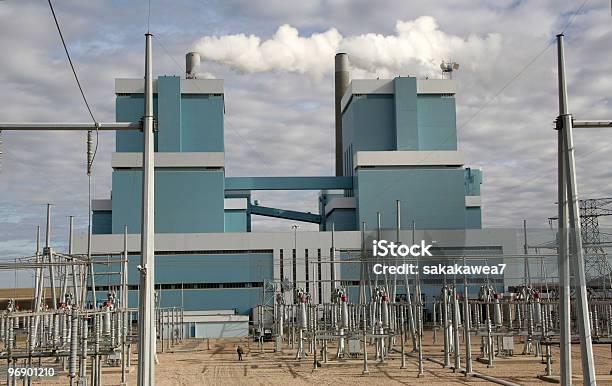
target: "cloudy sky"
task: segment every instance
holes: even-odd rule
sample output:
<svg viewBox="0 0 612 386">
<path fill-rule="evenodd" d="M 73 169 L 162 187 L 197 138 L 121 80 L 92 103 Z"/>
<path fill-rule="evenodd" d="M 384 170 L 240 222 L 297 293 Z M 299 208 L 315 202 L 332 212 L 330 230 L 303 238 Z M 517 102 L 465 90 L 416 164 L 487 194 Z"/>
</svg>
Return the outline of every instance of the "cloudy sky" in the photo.
<svg viewBox="0 0 612 386">
<path fill-rule="evenodd" d="M 457 113 L 460 146 L 464 151 L 469 165 L 482 167 L 486 178 L 482 189 L 485 227 L 519 227 L 525 218 L 532 227 L 548 227 L 547 217 L 555 215 L 556 187 L 556 135 L 551 126 L 557 114 L 556 55 L 553 37 L 572 21 L 565 34 L 571 112 L 580 119 L 612 119 L 612 20 L 609 0 L 588 0 L 573 19 L 584 0 L 446 0 L 440 1 L 290 0 L 151 1 L 150 28 L 154 35 L 154 74 L 183 74 L 185 52 L 196 49 L 204 55 L 200 73 L 225 79 L 225 132 L 227 176 L 331 175 L 333 171 L 333 53 L 339 50 L 350 52 L 355 77 L 385 77 L 403 75 L 439 77 L 439 61 L 451 58 L 462 65 L 453 77 L 458 82 Z M 66 244 L 68 216 L 74 214 L 79 231 L 84 232 L 87 223 L 88 181 L 85 171 L 85 133 L 17 133 L 3 132 L 2 161 L 0 176 L 0 257 L 26 255 L 33 252 L 35 226 L 44 224 L 45 203 L 54 204 L 54 245 Z M 88 116 L 74 82 L 46 1 L 0 0 L 0 121 L 88 121 Z M 114 77 L 142 77 L 144 42 L 147 20 L 147 1 L 107 1 L 55 0 L 55 8 L 85 92 L 99 121 L 114 121 Z M 612 136 L 608 130 L 578 130 L 575 135 L 579 191 L 582 197 L 612 197 Z M 110 154 L 114 149 L 114 134 L 102 133 L 92 180 L 92 197 L 108 198 L 111 186 Z M 316 193 L 258 193 L 262 205 L 316 211 Z M 254 230 L 289 230 L 291 222 L 257 219 Z"/>
</svg>

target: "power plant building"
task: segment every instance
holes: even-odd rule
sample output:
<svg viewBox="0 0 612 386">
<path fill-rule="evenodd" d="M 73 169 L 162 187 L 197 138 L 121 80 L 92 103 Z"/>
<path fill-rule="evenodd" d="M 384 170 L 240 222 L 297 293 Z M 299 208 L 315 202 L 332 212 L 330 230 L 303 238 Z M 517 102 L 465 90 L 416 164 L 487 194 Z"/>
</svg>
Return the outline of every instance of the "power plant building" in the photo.
<svg viewBox="0 0 612 386">
<path fill-rule="evenodd" d="M 247 316 L 256 305 L 264 303 L 268 286 L 284 281 L 308 290 L 314 302 L 329 302 L 331 294 L 331 257 L 339 261 L 359 251 L 362 245 L 361 227 L 370 235 L 380 227 L 388 239 L 395 240 L 396 202 L 400 200 L 402 237 L 416 230 L 419 237 L 432 237 L 443 232 L 460 235 L 481 228 L 480 186 L 483 178 L 481 169 L 465 167 L 463 152 L 458 148 L 455 106 L 456 86 L 454 80 L 399 77 L 391 79 L 345 79 L 336 101 L 337 113 L 336 160 L 342 163 L 334 176 L 232 177 L 226 175 L 225 165 L 223 80 L 160 75 L 154 82 L 155 144 L 155 178 L 156 286 L 160 307 L 183 306 L 187 311 L 231 310 Z M 142 132 L 120 131 L 116 133 L 116 150 L 112 155 L 112 192 L 110 198 L 92 201 L 92 252 L 103 261 L 103 254 L 122 254 L 125 227 L 128 233 L 130 306 L 137 306 L 142 184 Z M 252 192 L 268 190 L 319 191 L 319 214 L 257 205 L 251 198 Z M 116 122 L 135 122 L 143 117 L 144 83 L 142 79 L 116 79 Z M 319 232 L 251 232 L 252 217 L 258 215 L 318 224 Z M 97 266 L 96 285 L 99 293 L 118 284 L 120 266 Z M 356 264 L 347 264 L 336 268 L 335 279 L 349 287 L 350 296 L 356 296 L 355 285 L 359 279 Z M 76 253 L 87 250 L 87 238 L 83 236 L 76 241 Z M 499 242 L 495 254 L 516 246 Z M 475 241 L 490 249 L 490 240 Z"/>
</svg>

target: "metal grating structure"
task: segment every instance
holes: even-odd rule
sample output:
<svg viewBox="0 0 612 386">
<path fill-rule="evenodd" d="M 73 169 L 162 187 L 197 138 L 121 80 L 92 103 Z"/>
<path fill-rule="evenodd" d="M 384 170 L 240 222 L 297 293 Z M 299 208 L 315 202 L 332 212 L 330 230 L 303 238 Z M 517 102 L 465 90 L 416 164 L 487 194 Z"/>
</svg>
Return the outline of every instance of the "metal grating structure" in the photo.
<svg viewBox="0 0 612 386">
<path fill-rule="evenodd" d="M 584 199 L 579 202 L 581 224 L 585 258 L 585 272 L 587 282 L 592 286 L 596 286 L 603 290 L 607 293 L 612 287 L 612 281 L 611 270 L 607 255 L 604 249 L 605 237 L 600 231 L 599 226 L 599 217 L 612 215 L 612 208 L 605 208 L 612 203 L 612 198 L 597 198 L 595 199 Z"/>
</svg>

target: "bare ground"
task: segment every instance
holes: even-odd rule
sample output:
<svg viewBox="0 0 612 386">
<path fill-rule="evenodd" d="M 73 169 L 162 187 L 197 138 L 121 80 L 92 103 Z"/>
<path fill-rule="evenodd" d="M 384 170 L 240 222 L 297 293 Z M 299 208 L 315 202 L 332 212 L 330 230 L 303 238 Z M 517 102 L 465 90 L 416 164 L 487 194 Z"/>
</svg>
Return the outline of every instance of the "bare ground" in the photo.
<svg viewBox="0 0 612 386">
<path fill-rule="evenodd" d="M 374 362 L 374 351 L 369 354 L 369 375 L 362 375 L 363 363 L 362 358 L 337 360 L 334 356 L 335 349 L 330 347 L 330 362 L 313 371 L 312 355 L 300 361 L 295 359 L 295 351 L 285 344 L 283 353 L 273 353 L 273 342 L 266 342 L 263 352 L 257 344 L 246 339 L 221 339 L 217 340 L 187 340 L 158 355 L 159 363 L 156 368 L 156 384 L 160 386 L 201 385 L 330 385 L 346 384 L 357 385 L 411 385 L 416 384 L 439 385 L 456 385 L 491 384 L 487 381 L 474 377 L 468 377 L 430 361 L 424 361 L 425 376 L 418 378 L 418 362 L 414 356 L 406 357 L 406 369 L 400 369 L 401 357 L 398 353 L 393 352 L 384 363 Z M 536 376 L 544 373 L 545 366 L 539 357 L 517 355 L 510 359 L 497 359 L 492 368 L 475 360 L 479 355 L 479 340 L 473 338 L 473 360 L 474 371 L 524 385 L 538 385 L 551 384 L 540 380 Z M 599 376 L 598 384 L 612 384 L 612 378 L 609 374 L 612 369 L 610 345 L 594 345 L 597 372 Z M 443 359 L 441 338 L 434 345 L 430 331 L 424 338 L 424 357 Z M 120 373 L 117 368 L 103 367 L 103 386 L 120 385 Z M 70 381 L 65 373 L 59 373 L 55 377 L 43 379 L 34 383 L 48 385 L 67 385 Z M 580 347 L 573 345 L 573 373 L 578 377 L 575 384 L 581 384 Z M 128 375 L 128 385 L 136 385 L 136 355 L 132 354 L 132 369 Z M 553 374 L 559 374 L 558 347 L 553 347 Z M 245 348 L 245 360 L 239 363 L 235 350 L 239 343 Z M 522 344 L 516 342 L 515 347 L 517 352 L 522 351 Z M 461 359 L 463 364 L 464 346 L 462 345 Z"/>
</svg>

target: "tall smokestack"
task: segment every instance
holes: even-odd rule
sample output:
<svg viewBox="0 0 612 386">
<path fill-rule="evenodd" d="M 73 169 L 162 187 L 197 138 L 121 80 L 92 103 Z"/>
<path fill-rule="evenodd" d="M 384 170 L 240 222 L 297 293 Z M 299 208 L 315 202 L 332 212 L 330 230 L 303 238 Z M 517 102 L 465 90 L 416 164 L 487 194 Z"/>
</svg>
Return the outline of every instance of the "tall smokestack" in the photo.
<svg viewBox="0 0 612 386">
<path fill-rule="evenodd" d="M 186 54 L 186 78 L 189 79 L 195 79 L 196 77 L 197 66 L 199 66 L 200 62 L 200 56 L 198 53 L 194 52 L 190 52 Z"/>
<path fill-rule="evenodd" d="M 335 56 L 335 164 L 336 176 L 343 176 L 343 157 L 342 134 L 342 123 L 341 100 L 347 89 L 350 81 L 349 65 L 348 54 L 344 53 L 337 53 Z"/>
</svg>

